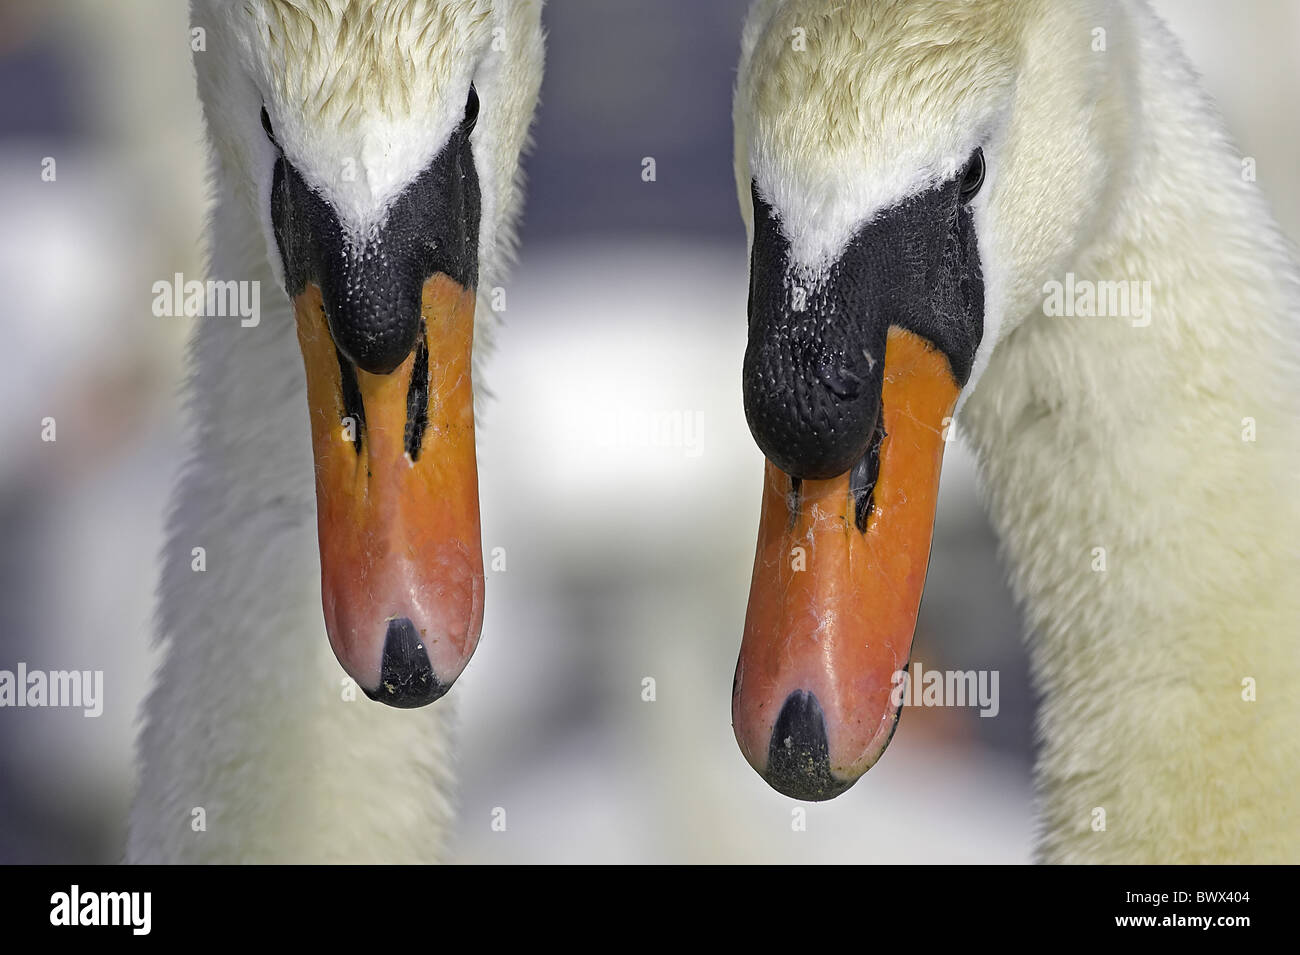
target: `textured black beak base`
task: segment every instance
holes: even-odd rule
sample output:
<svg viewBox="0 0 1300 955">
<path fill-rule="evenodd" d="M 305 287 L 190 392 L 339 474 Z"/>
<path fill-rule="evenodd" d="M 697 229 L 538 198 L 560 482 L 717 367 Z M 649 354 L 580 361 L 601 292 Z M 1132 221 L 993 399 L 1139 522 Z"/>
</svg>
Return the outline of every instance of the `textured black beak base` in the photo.
<svg viewBox="0 0 1300 955">
<path fill-rule="evenodd" d="M 870 452 L 877 429 L 887 335 L 892 325 L 916 333 L 946 355 L 958 385 L 965 385 L 982 333 L 984 292 L 972 212 L 960 197 L 964 172 L 881 213 L 860 229 L 825 276 L 804 276 L 791 264 L 789 240 L 771 206 L 753 185 L 754 227 L 749 298 L 749 335 L 743 370 L 743 399 L 748 422 L 757 445 L 778 468 L 797 479 L 826 479 L 848 472 Z"/>
<path fill-rule="evenodd" d="M 284 266 L 287 292 L 296 297 L 310 280 L 319 284 L 331 334 L 342 355 L 357 367 L 373 374 L 389 374 L 409 355 L 419 339 L 422 286 L 432 276 L 442 272 L 466 288 L 477 285 L 480 191 L 468 137 L 458 130 L 432 163 L 390 204 L 382 227 L 364 238 L 346 235 L 333 209 L 282 155 L 276 163 L 272 188 L 272 219 Z"/>
</svg>

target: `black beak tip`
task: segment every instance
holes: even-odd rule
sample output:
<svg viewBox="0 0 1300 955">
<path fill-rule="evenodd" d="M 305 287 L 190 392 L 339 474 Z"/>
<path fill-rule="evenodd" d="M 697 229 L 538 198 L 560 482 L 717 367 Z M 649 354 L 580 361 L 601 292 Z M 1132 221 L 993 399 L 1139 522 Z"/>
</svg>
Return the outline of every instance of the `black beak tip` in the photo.
<svg viewBox="0 0 1300 955">
<path fill-rule="evenodd" d="M 763 775 L 768 784 L 785 796 L 804 801 L 825 801 L 838 796 L 853 785 L 856 779 L 846 781 L 835 777 L 830 768 L 829 750 L 824 713 L 815 695 L 808 691 L 796 690 L 788 696 L 774 725 L 770 743 L 766 770 Z"/>
<path fill-rule="evenodd" d="M 383 653 L 380 682 L 375 691 L 362 687 L 363 691 L 370 699 L 398 708 L 415 708 L 427 705 L 441 698 L 450 688 L 451 683 L 443 684 L 435 676 L 427 651 L 412 621 L 406 618 L 396 618 L 389 621 Z"/>
</svg>

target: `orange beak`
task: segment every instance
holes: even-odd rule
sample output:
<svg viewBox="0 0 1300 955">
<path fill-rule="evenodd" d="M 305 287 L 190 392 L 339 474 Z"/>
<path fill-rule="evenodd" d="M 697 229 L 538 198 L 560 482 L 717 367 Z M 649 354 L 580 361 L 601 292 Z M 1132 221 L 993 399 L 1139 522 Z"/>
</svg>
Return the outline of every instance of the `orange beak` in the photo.
<svg viewBox="0 0 1300 955">
<path fill-rule="evenodd" d="M 879 446 L 879 464 L 869 503 L 852 486 L 850 475 L 798 484 L 767 462 L 756 556 L 742 645 L 733 688 L 733 728 L 746 759 L 776 789 L 797 799 L 828 800 L 849 787 L 879 759 L 896 729 L 901 701 L 900 679 L 907 666 L 928 563 L 945 434 L 960 389 L 944 355 L 915 334 L 892 327 L 887 339 L 881 407 L 885 435 Z"/>
<path fill-rule="evenodd" d="M 329 641 L 342 666 L 372 698 L 400 707 L 419 706 L 439 698 L 462 671 L 477 645 L 482 625 L 484 581 L 479 520 L 471 364 L 475 294 L 440 273 L 422 285 L 422 332 L 411 354 L 390 374 L 376 375 L 354 368 L 336 347 L 329 330 L 319 287 L 310 284 L 294 300 L 299 341 L 306 369 L 315 465 L 323 608 Z"/>
</svg>

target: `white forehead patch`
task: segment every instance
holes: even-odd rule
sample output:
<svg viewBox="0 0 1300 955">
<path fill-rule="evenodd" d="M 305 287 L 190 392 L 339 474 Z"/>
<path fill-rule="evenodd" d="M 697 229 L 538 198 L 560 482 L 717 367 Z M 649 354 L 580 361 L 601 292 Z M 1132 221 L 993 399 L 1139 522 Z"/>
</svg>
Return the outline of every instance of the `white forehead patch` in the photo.
<svg viewBox="0 0 1300 955">
<path fill-rule="evenodd" d="M 790 264 L 806 276 L 823 275 L 839 259 L 852 237 L 880 213 L 959 174 L 977 143 L 959 142 L 955 136 L 951 149 L 937 151 L 931 144 L 906 144 L 889 154 L 887 163 L 880 158 L 870 161 L 841 156 L 831 163 L 818 156 L 775 149 L 760 141 L 751 144 L 750 169 L 760 195 L 771 205 L 790 244 Z"/>
<path fill-rule="evenodd" d="M 346 229 L 364 233 L 381 224 L 389 204 L 426 168 L 444 147 L 463 118 L 464 94 L 470 84 L 467 70 L 463 90 L 432 103 L 429 107 L 398 118 L 379 116 L 363 117 L 349 126 L 333 130 L 296 123 L 291 119 L 278 125 L 272 104 L 267 104 L 276 136 L 287 158 L 307 183 L 328 201 Z"/>
<path fill-rule="evenodd" d="M 880 212 L 957 175 L 1005 114 L 1014 82 L 1015 30 L 998 23 L 1011 13 L 1002 2 L 913 0 L 905 4 L 844 3 L 839 0 L 803 0 L 799 4 L 766 0 L 756 5 L 745 28 L 735 104 L 737 178 L 753 179 L 783 224 L 793 261 L 815 273 L 835 261 L 853 235 Z"/>
<path fill-rule="evenodd" d="M 292 3 L 251 0 L 235 8 L 241 51 L 248 72 L 262 92 L 276 138 L 286 156 L 308 184 L 323 195 L 349 230 L 365 232 L 379 224 L 389 203 L 437 156 L 462 120 L 470 81 L 491 40 L 492 11 L 484 0 L 428 0 L 424 3 L 346 0 L 296 0 Z"/>
</svg>

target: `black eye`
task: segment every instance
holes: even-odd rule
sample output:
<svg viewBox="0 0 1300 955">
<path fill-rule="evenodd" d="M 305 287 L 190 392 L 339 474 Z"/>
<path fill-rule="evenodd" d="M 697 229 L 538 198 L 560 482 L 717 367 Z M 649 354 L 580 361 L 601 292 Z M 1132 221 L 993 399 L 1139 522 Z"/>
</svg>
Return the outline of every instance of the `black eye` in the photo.
<svg viewBox="0 0 1300 955">
<path fill-rule="evenodd" d="M 275 138 L 268 113 L 264 105 L 261 111 L 261 124 L 269 141 L 274 145 L 278 147 L 278 143 Z"/>
<path fill-rule="evenodd" d="M 985 176 L 985 162 L 982 149 L 977 148 L 964 174 L 960 187 L 960 198 L 963 203 L 969 203 L 981 189 Z"/>
<path fill-rule="evenodd" d="M 466 104 L 464 117 L 460 126 L 463 133 L 467 138 L 475 127 L 479 112 L 480 102 L 475 86 L 471 84 Z"/>
</svg>

